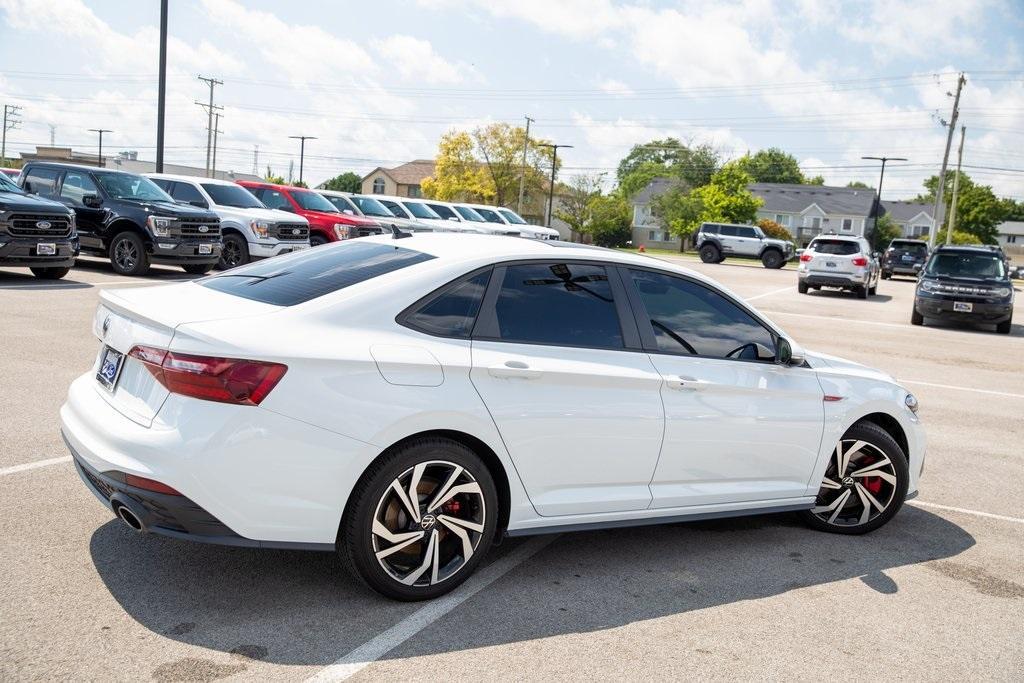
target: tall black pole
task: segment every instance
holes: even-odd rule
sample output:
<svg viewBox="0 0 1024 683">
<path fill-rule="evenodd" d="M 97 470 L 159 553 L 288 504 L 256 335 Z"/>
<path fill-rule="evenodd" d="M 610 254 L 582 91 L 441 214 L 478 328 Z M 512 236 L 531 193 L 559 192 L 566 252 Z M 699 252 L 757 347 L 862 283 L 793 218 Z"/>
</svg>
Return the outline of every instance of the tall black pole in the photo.
<svg viewBox="0 0 1024 683">
<path fill-rule="evenodd" d="M 304 148 L 304 144 L 307 139 L 318 139 L 313 136 L 288 136 L 292 139 L 300 139 L 300 162 L 299 183 L 303 183 Z"/>
<path fill-rule="evenodd" d="M 166 92 L 167 34 L 168 6 L 168 0 L 161 0 L 160 17 L 159 69 L 158 92 L 157 133 L 156 160 L 156 173 L 163 173 L 165 114 Z"/>
<path fill-rule="evenodd" d="M 556 175 L 557 161 L 557 148 L 572 148 L 574 145 L 563 145 L 547 143 L 539 143 L 538 146 L 551 148 L 553 153 L 551 178 L 549 192 L 547 211 L 546 225 L 550 227 L 552 222 L 553 196 Z"/>
<path fill-rule="evenodd" d="M 882 186 L 884 179 L 884 174 L 886 163 L 891 160 L 898 161 L 907 161 L 907 158 L 887 157 L 863 156 L 862 159 L 867 160 L 876 160 L 881 162 L 881 169 L 879 182 L 873 210 L 873 218 L 871 238 L 873 242 L 877 229 L 878 217 L 882 207 Z"/>
<path fill-rule="evenodd" d="M 103 135 L 106 132 L 114 132 L 108 129 L 88 129 L 92 132 L 97 132 L 99 137 L 98 144 L 98 167 L 104 167 L 102 151 L 103 147 L 102 145 Z"/>
</svg>

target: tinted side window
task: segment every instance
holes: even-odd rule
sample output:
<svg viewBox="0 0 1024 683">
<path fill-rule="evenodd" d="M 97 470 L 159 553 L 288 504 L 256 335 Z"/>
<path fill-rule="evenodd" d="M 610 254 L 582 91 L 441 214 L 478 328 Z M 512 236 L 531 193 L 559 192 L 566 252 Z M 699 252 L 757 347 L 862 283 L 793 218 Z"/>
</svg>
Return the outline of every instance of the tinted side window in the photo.
<svg viewBox="0 0 1024 683">
<path fill-rule="evenodd" d="M 495 306 L 495 313 L 500 337 L 503 341 L 604 348 L 623 348 L 623 336 L 606 269 L 600 266 L 558 263 L 508 266 Z"/>
<path fill-rule="evenodd" d="M 236 268 L 227 273 L 202 279 L 201 284 L 212 289 L 245 298 L 279 306 L 295 305 L 370 279 L 435 258 L 431 255 L 410 249 L 384 244 L 355 240 L 338 245 L 314 249 L 271 259 Z"/>
<path fill-rule="evenodd" d="M 78 204 L 83 204 L 82 200 L 85 195 L 98 195 L 99 192 L 95 184 L 87 173 L 79 171 L 68 171 L 65 175 L 61 189 L 61 196 Z"/>
<path fill-rule="evenodd" d="M 272 209 L 280 209 L 289 210 L 292 208 L 287 198 L 280 191 L 264 188 L 258 196 L 267 208 Z"/>
<path fill-rule="evenodd" d="M 718 231 L 720 235 L 725 236 L 737 236 L 737 228 L 734 226 L 724 225 L 720 225 Z"/>
<path fill-rule="evenodd" d="M 702 226 L 701 231 L 706 234 L 718 234 L 718 226 L 713 224 L 706 224 Z"/>
<path fill-rule="evenodd" d="M 632 270 L 631 277 L 638 291 L 653 330 L 658 350 L 675 353 L 747 360 L 775 360 L 775 344 L 771 333 L 745 311 L 728 299 L 708 288 L 685 279 L 653 272 Z"/>
<path fill-rule="evenodd" d="M 59 171 L 55 169 L 43 168 L 33 168 L 28 171 L 23 180 L 22 186 L 28 192 L 49 195 L 55 194 L 57 179 L 59 175 Z"/>
<path fill-rule="evenodd" d="M 177 182 L 172 189 L 171 196 L 176 200 L 182 202 L 200 202 L 205 206 L 207 202 L 196 188 L 187 183 Z"/>
<path fill-rule="evenodd" d="M 150 180 L 160 188 L 166 192 L 169 192 L 172 183 L 168 180 L 161 178 L 150 178 Z"/>
<path fill-rule="evenodd" d="M 755 230 L 751 227 L 740 227 L 736 228 L 738 236 L 746 238 L 756 238 L 757 236 Z"/>
<path fill-rule="evenodd" d="M 460 282 L 452 286 L 447 286 L 438 294 L 404 317 L 403 323 L 426 333 L 441 336 L 459 338 L 469 338 L 485 291 L 492 271 L 486 270 Z"/>
</svg>

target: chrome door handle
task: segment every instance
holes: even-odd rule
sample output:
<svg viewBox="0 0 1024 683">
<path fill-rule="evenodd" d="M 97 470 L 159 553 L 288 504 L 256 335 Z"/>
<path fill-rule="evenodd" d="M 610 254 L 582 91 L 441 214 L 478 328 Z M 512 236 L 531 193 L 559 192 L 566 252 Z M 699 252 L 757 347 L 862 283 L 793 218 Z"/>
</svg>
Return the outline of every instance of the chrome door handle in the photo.
<svg viewBox="0 0 1024 683">
<path fill-rule="evenodd" d="M 715 383 L 687 376 L 677 376 L 670 376 L 665 378 L 666 387 L 677 390 L 703 390 Z"/>
<path fill-rule="evenodd" d="M 542 376 L 543 371 L 531 368 L 526 362 L 515 360 L 509 360 L 501 364 L 490 366 L 487 372 L 492 376 L 502 378 L 536 379 Z"/>
</svg>

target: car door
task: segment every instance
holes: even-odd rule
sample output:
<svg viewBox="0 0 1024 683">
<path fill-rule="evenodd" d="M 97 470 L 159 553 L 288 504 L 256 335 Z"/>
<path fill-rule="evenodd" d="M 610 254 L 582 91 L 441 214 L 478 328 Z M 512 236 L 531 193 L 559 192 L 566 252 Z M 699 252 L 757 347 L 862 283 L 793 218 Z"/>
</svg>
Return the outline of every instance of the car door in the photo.
<svg viewBox="0 0 1024 683">
<path fill-rule="evenodd" d="M 737 227 L 730 225 L 718 225 L 718 231 L 719 241 L 723 253 L 728 254 L 738 254 L 737 248 L 739 243 L 737 233 Z"/>
<path fill-rule="evenodd" d="M 58 200 L 74 210 L 76 214 L 76 227 L 82 247 L 98 249 L 102 249 L 102 238 L 107 210 L 100 206 L 86 206 L 84 200 L 86 196 L 102 197 L 100 191 L 88 172 L 75 169 L 65 171 L 61 182 Z"/>
<path fill-rule="evenodd" d="M 674 274 L 642 269 L 624 269 L 623 279 L 631 297 L 643 343 L 665 383 L 661 391 L 666 414 L 665 435 L 661 455 L 651 484 L 653 507 L 662 508 L 777 500 L 804 496 L 815 464 L 823 431 L 823 393 L 812 369 L 775 364 L 776 335 L 733 299 L 706 284 Z"/>
<path fill-rule="evenodd" d="M 490 413 L 538 514 L 545 516 L 573 515 L 646 509 L 651 501 L 649 483 L 657 462 L 664 421 L 659 389 L 662 379 L 643 350 L 616 271 L 602 264 L 565 261 L 516 262 L 495 268 L 473 336 L 471 379 Z"/>
<path fill-rule="evenodd" d="M 737 244 L 736 249 L 737 254 L 745 256 L 757 256 L 760 251 L 761 241 L 753 227 L 741 226 L 735 228 L 737 235 L 736 240 Z"/>
</svg>

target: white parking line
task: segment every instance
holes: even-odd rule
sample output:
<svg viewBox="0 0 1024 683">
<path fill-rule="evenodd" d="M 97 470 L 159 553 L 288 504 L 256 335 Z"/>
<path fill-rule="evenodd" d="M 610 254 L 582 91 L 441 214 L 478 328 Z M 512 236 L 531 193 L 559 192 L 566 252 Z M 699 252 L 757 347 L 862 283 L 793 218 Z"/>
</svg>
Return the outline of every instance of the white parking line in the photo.
<svg viewBox="0 0 1024 683">
<path fill-rule="evenodd" d="M 939 384 L 921 381 L 898 378 L 898 382 L 945 389 L 965 391 L 984 394 L 1008 397 L 1017 398 L 1024 398 L 1024 394 L 981 389 L 952 385 Z"/>
<path fill-rule="evenodd" d="M 557 535 L 533 537 L 506 556 L 481 570 L 452 592 L 421 607 L 391 628 L 368 641 L 308 679 L 308 683 L 323 683 L 347 680 L 442 617 L 541 550 L 555 539 Z"/>
<path fill-rule="evenodd" d="M 832 321 L 859 323 L 863 324 L 897 328 L 906 328 L 910 325 L 899 323 L 888 323 L 871 320 L 865 320 L 854 318 L 847 318 L 832 316 L 827 316 L 789 312 L 785 311 L 773 311 L 761 309 L 761 312 L 767 315 L 783 315 L 803 318 Z"/>
<path fill-rule="evenodd" d="M 751 297 L 747 297 L 745 300 L 749 302 L 776 294 L 792 290 L 792 286 L 788 286 L 760 294 Z"/>
<path fill-rule="evenodd" d="M 911 500 L 906 504 L 948 511 L 1004 521 L 1021 524 L 1024 524 L 1024 518 L 1018 518 L 962 508 L 944 505 L 917 500 Z"/>
<path fill-rule="evenodd" d="M 47 466 L 69 462 L 72 460 L 71 456 L 63 456 L 2 468 L 0 468 L 0 476 L 4 476 Z"/>
</svg>

